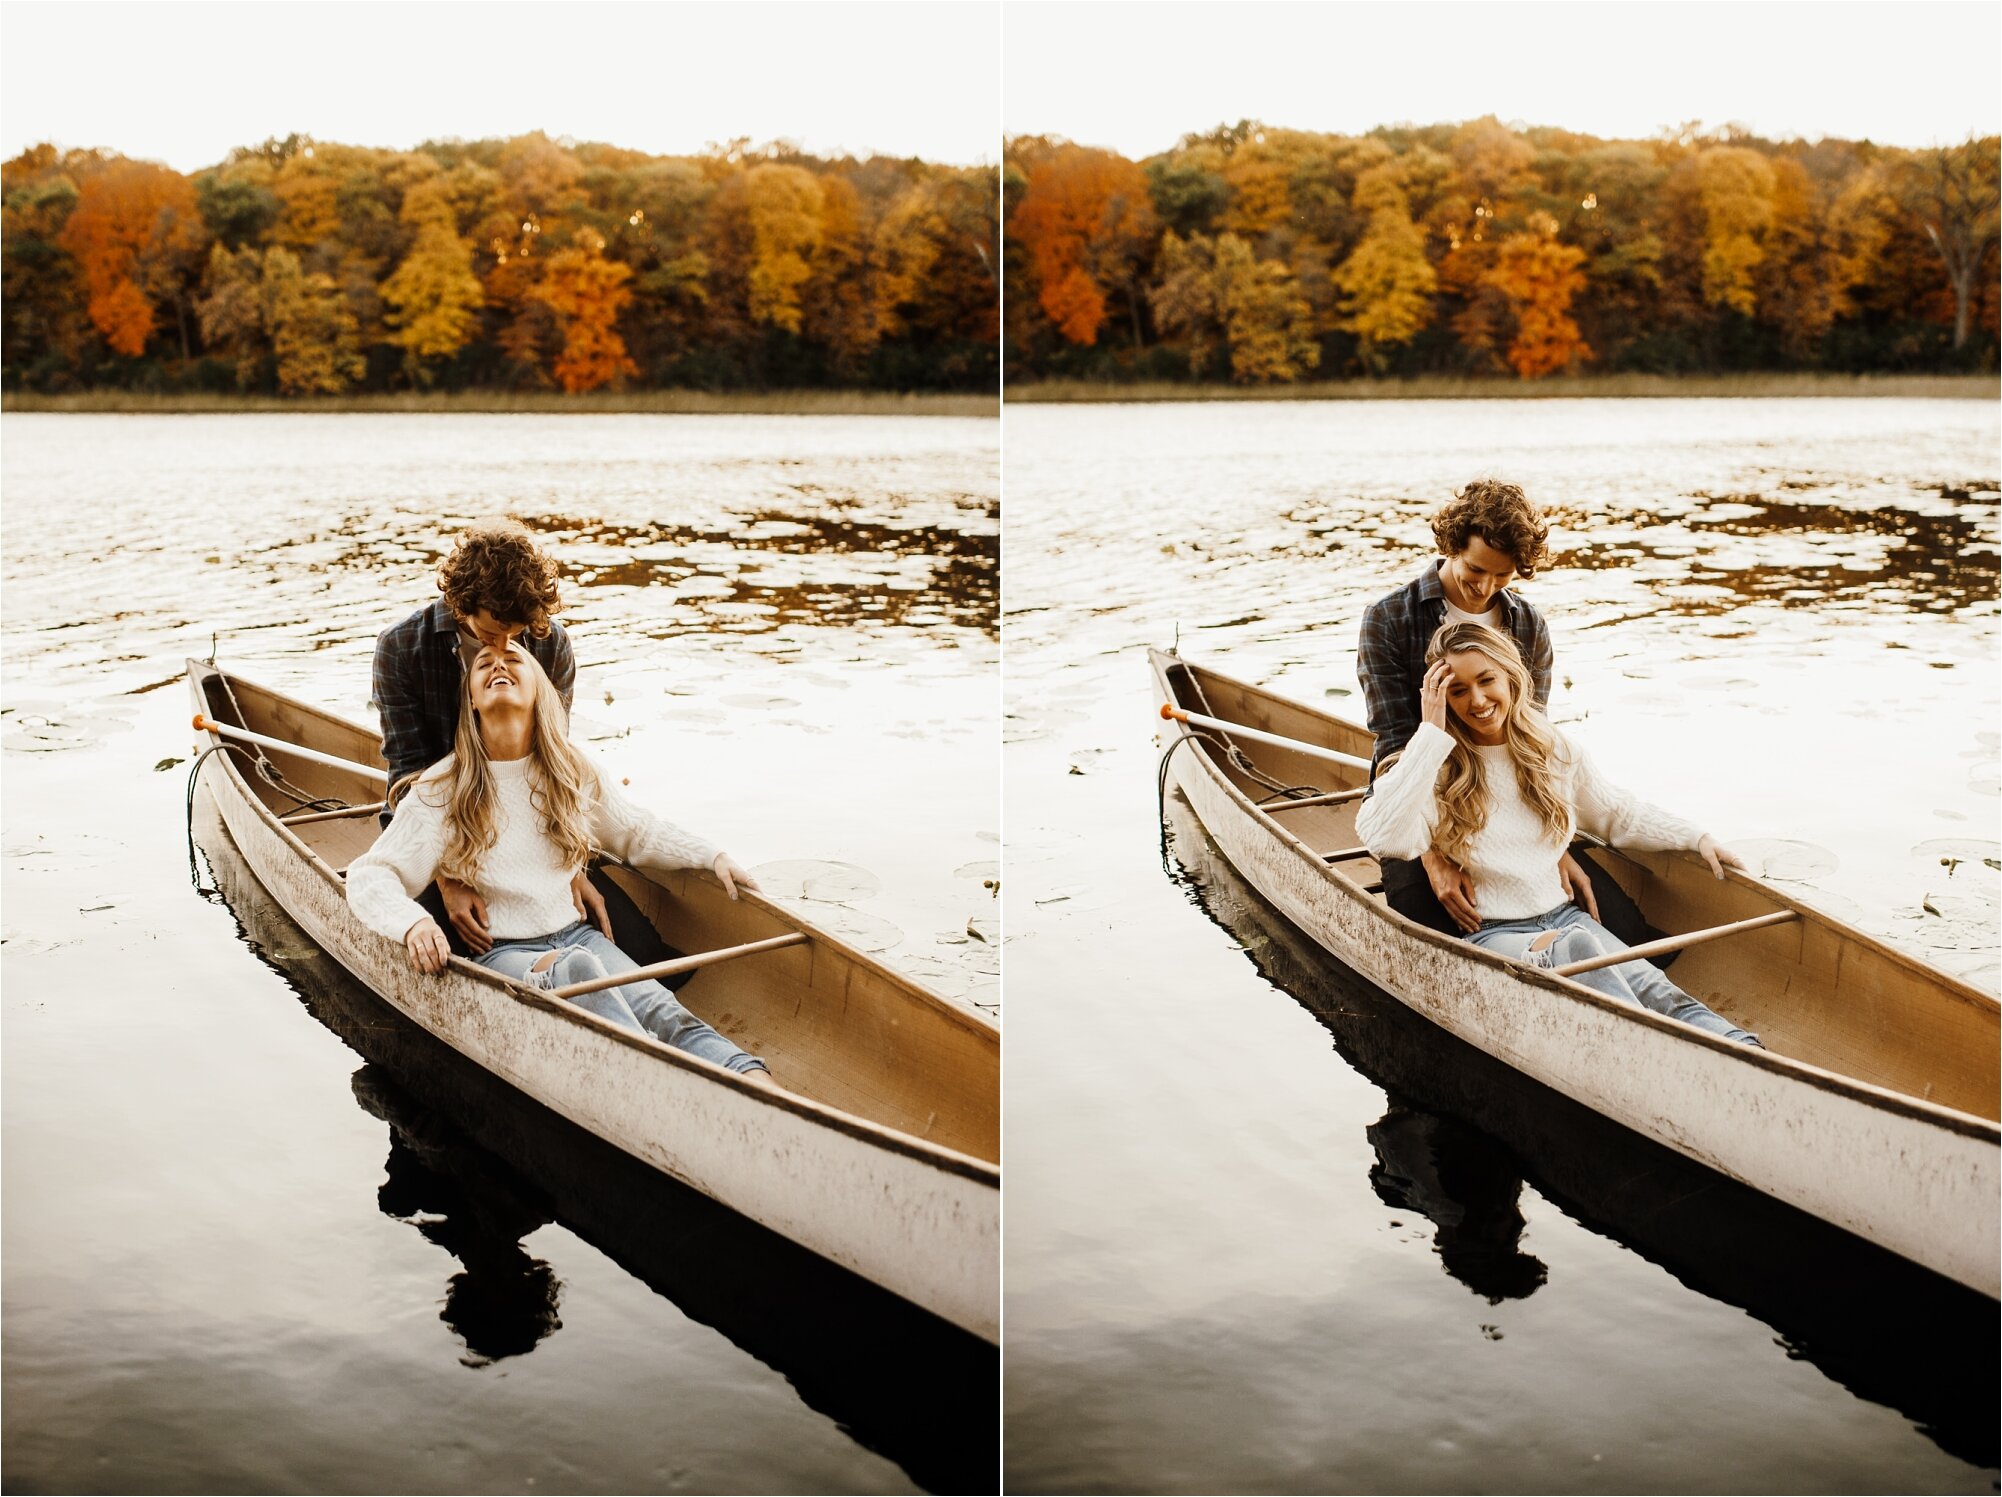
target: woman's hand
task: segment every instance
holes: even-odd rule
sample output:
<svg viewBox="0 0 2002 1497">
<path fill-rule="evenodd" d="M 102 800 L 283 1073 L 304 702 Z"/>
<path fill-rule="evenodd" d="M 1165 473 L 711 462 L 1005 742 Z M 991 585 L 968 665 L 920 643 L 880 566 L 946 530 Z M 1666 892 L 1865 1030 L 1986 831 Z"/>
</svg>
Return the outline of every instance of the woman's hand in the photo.
<svg viewBox="0 0 2002 1497">
<path fill-rule="evenodd" d="M 739 887 L 756 892 L 761 892 L 761 887 L 750 874 L 725 853 L 719 853 L 713 864 L 713 869 L 729 898 L 736 900 Z"/>
<path fill-rule="evenodd" d="M 573 906 L 580 920 L 597 927 L 608 940 L 614 939 L 609 913 L 604 899 L 591 883 L 588 868 L 579 868 L 573 877 L 571 887 Z"/>
<path fill-rule="evenodd" d="M 1595 891 L 1588 873 L 1567 850 L 1559 862 L 1558 870 L 1559 882 L 1573 902 L 1592 919 L 1597 920 L 1599 916 Z"/>
<path fill-rule="evenodd" d="M 1450 666 L 1442 660 L 1428 669 L 1421 685 L 1421 716 L 1423 722 L 1445 731 L 1447 724 L 1447 691 L 1455 678 Z"/>
<path fill-rule="evenodd" d="M 414 968 L 421 973 L 438 973 L 446 968 L 450 955 L 450 948 L 446 937 L 436 921 L 428 916 L 411 925 L 404 939 Z"/>
<path fill-rule="evenodd" d="M 1747 866 L 1741 856 L 1719 843 L 1710 834 L 1703 834 L 1696 850 L 1708 865 L 1715 878 L 1720 880 L 1724 877 L 1723 868 L 1727 866 L 1743 871 Z"/>
</svg>

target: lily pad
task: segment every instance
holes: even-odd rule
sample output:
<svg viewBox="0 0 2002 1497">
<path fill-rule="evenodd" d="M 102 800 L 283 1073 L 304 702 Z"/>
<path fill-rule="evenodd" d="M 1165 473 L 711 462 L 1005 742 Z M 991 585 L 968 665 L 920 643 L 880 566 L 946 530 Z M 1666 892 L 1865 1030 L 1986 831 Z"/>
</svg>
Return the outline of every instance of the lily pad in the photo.
<svg viewBox="0 0 2002 1497">
<path fill-rule="evenodd" d="M 1764 878 L 1785 881 L 1808 882 L 1832 875 L 1839 868 L 1839 859 L 1831 850 L 1811 843 L 1786 839 L 1754 839 L 1730 844 L 1746 860 L 1750 871 Z"/>
<path fill-rule="evenodd" d="M 835 904 L 842 904 L 874 897 L 882 892 L 882 884 L 874 874 L 856 865 L 822 860 L 782 860 L 761 865 L 753 870 L 762 887 L 775 897 L 804 899 Z"/>
</svg>

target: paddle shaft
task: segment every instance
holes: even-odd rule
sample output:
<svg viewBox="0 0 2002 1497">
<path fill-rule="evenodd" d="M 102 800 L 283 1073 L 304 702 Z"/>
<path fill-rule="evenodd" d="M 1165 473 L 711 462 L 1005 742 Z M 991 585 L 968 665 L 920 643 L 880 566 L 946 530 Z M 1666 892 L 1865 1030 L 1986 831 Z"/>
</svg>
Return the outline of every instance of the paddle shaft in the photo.
<svg viewBox="0 0 2002 1497">
<path fill-rule="evenodd" d="M 1332 750 L 1316 744 L 1271 733 L 1185 710 L 1170 704 L 1163 704 L 1160 710 L 1163 719 L 1181 722 L 1188 725 L 1212 729 L 1224 734 L 1291 750 L 1342 765 L 1367 771 L 1371 768 L 1371 760 Z"/>
<path fill-rule="evenodd" d="M 666 961 L 627 972 L 581 982 L 550 990 L 553 996 L 565 999 L 648 979 L 656 979 L 676 975 L 739 957 L 807 942 L 810 938 L 804 932 L 794 932 L 781 936 Z"/>
<path fill-rule="evenodd" d="M 1797 911 L 1785 910 L 1725 925 L 1665 938 L 1552 969 L 1556 976 L 1570 976 L 1634 960 L 1677 951 L 1729 935 L 1789 922 L 1799 918 Z"/>
<path fill-rule="evenodd" d="M 361 775 L 383 784 L 387 784 L 387 771 L 265 735 L 218 723 L 204 714 L 196 714 L 192 724 L 197 731 L 206 731 Z"/>
</svg>

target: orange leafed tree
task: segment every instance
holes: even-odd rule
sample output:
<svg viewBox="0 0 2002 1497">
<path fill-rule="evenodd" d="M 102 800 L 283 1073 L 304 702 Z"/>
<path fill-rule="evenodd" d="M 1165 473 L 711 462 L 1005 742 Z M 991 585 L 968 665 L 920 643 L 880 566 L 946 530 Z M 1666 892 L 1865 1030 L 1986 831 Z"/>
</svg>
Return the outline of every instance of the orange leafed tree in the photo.
<svg viewBox="0 0 2002 1497">
<path fill-rule="evenodd" d="M 622 263 L 605 260 L 601 247 L 591 248 L 576 246 L 550 255 L 542 279 L 531 295 L 553 312 L 563 333 L 563 346 L 551 369 L 563 389 L 572 393 L 600 388 L 638 373 L 616 328 L 617 316 L 631 300 L 632 269 Z"/>
<path fill-rule="evenodd" d="M 119 159 L 82 179 L 78 199 L 59 240 L 77 262 L 86 286 L 88 316 L 113 350 L 131 357 L 141 356 L 156 325 L 155 300 L 173 293 L 173 274 L 198 258 L 205 239 L 191 182 L 171 170 L 148 162 Z"/>
<path fill-rule="evenodd" d="M 1530 379 L 1557 372 L 1592 355 L 1569 310 L 1574 298 L 1587 284 L 1583 272 L 1584 252 L 1559 242 L 1552 232 L 1526 232 L 1509 235 L 1498 248 L 1486 281 L 1507 299 L 1516 321 L 1516 332 L 1505 357 L 1521 378 Z"/>
<path fill-rule="evenodd" d="M 1076 344 L 1094 344 L 1107 315 L 1106 291 L 1129 280 L 1137 257 L 1150 246 L 1158 225 L 1141 167 L 1110 152 L 1066 145 L 1035 167 L 1009 225 L 1027 249 L 1042 309 L 1065 339 Z"/>
</svg>

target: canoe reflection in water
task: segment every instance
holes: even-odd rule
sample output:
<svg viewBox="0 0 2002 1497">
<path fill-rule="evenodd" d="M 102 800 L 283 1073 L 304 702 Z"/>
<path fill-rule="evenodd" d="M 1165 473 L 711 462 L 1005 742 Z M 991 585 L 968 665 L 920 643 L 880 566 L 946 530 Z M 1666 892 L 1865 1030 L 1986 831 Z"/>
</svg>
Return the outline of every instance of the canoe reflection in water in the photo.
<svg viewBox="0 0 2002 1497">
<path fill-rule="evenodd" d="M 1387 1204 L 1421 1213 L 1436 1224 L 1435 1248 L 1447 1273 L 1492 1302 L 1529 1296 L 1547 1283 L 1547 1267 L 1520 1250 L 1520 1189 L 1525 1182 L 1580 1225 L 1624 1245 L 1709 1297 L 1742 1308 L 1773 1329 L 1784 1348 L 1858 1396 L 1898 1410 L 1947 1453 L 1973 1464 L 1996 1465 L 2002 1377 L 1995 1354 L 2002 1318 L 1997 1302 L 1676 1153 L 1557 1093 L 1439 1028 L 1343 965 L 1275 910 L 1225 861 L 1178 790 L 1166 799 L 1170 851 L 1189 897 L 1240 944 L 1262 977 L 1295 998 L 1327 1028 L 1342 1059 L 1388 1093 L 1387 1113 L 1366 1131 L 1376 1156 L 1369 1183 Z"/>
<path fill-rule="evenodd" d="M 450 1276 L 441 1318 L 464 1340 L 463 1364 L 476 1367 L 528 1353 L 560 1328 L 561 1283 L 554 1269 L 525 1250 L 522 1240 L 547 1222 L 559 1222 L 672 1303 L 787 1379 L 802 1401 L 930 1490 L 992 1490 L 998 1477 L 998 1349 L 659 1173 L 526 1097 L 417 1026 L 362 985 L 297 926 L 250 872 L 204 788 L 195 799 L 194 832 L 218 887 L 255 952 L 288 982 L 311 1014 L 367 1060 L 351 1083 L 358 1105 L 390 1127 L 390 1151 L 377 1203 L 458 1259 L 462 1270 Z"/>
</svg>

